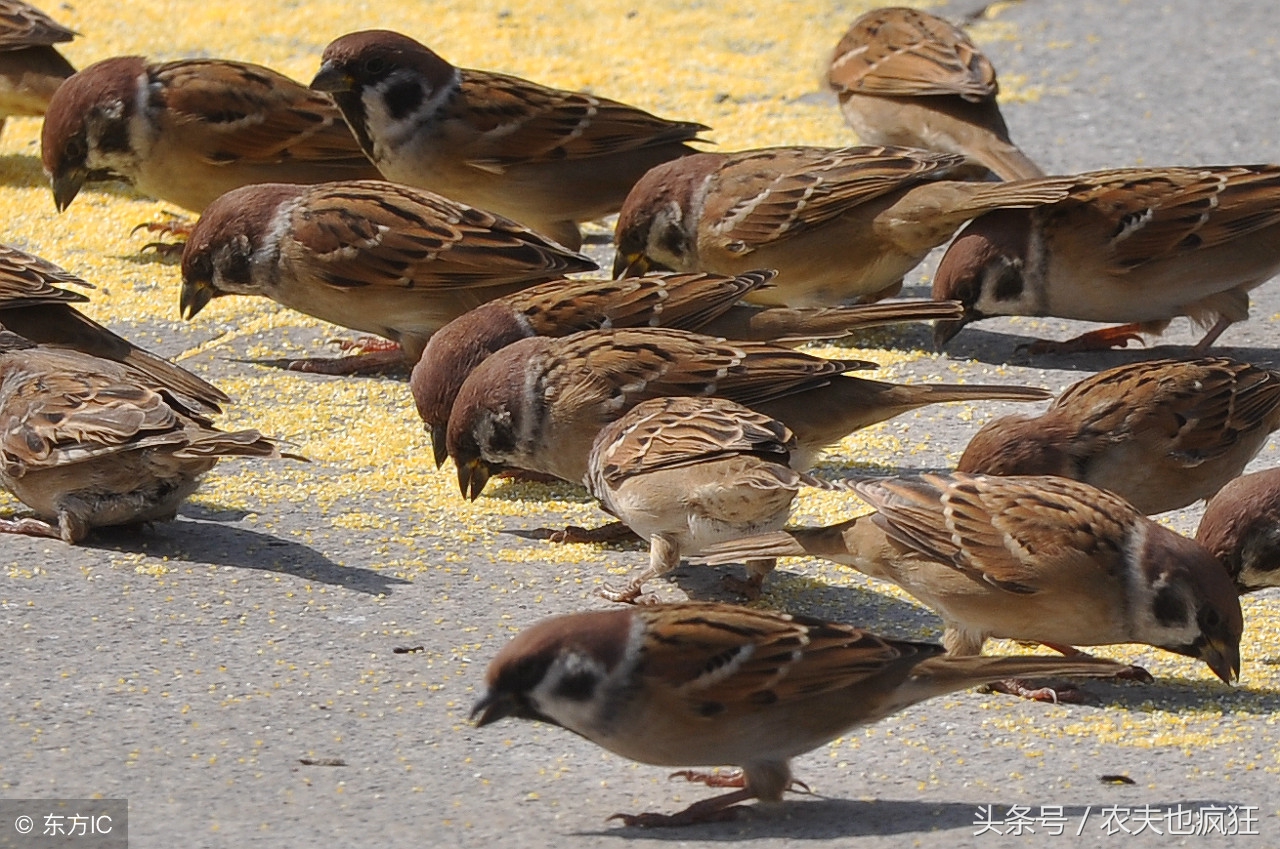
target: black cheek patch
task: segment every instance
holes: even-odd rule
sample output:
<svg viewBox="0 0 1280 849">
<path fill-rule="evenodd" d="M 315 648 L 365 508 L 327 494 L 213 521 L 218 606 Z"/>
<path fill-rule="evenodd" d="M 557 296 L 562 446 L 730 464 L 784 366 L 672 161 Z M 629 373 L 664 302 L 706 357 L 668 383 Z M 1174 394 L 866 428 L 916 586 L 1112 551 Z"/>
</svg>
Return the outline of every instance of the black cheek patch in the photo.
<svg viewBox="0 0 1280 849">
<path fill-rule="evenodd" d="M 1187 621 L 1187 609 L 1186 605 L 1172 588 L 1164 587 L 1157 593 L 1153 605 L 1153 613 L 1159 623 L 1165 626 L 1173 626 L 1183 624 Z"/>
<path fill-rule="evenodd" d="M 664 228 L 659 240 L 660 245 L 670 254 L 676 256 L 682 256 L 686 248 L 686 239 L 684 233 L 676 225 Z"/>
<path fill-rule="evenodd" d="M 1019 270 L 1010 266 L 1003 266 L 996 281 L 995 296 L 998 301 L 1016 301 L 1021 297 L 1023 290 L 1023 278 Z"/>
<path fill-rule="evenodd" d="M 396 84 L 389 89 L 385 96 L 386 107 L 393 118 L 398 121 L 403 119 L 419 107 L 424 99 L 424 93 L 420 84 L 413 81 L 405 81 Z"/>
<path fill-rule="evenodd" d="M 98 149 L 103 153 L 114 152 L 121 153 L 128 152 L 131 148 L 127 121 L 111 121 L 104 126 L 104 131 L 98 140 Z"/>
<path fill-rule="evenodd" d="M 226 280 L 247 286 L 251 280 L 251 267 L 249 253 L 233 252 L 228 255 L 221 270 Z"/>
<path fill-rule="evenodd" d="M 594 694 L 598 681 L 598 676 L 593 672 L 585 671 L 565 676 L 559 681 L 556 688 L 556 695 L 567 700 L 582 702 L 588 701 Z"/>
<path fill-rule="evenodd" d="M 724 704 L 719 702 L 704 702 L 698 708 L 698 714 L 704 718 L 712 718 L 724 712 L 726 708 Z"/>
</svg>

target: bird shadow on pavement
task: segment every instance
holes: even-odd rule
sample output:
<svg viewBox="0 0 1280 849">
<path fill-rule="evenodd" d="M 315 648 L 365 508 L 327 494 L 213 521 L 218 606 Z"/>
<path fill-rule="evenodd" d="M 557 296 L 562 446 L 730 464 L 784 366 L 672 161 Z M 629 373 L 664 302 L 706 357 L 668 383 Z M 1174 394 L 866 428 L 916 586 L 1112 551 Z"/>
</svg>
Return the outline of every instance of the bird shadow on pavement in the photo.
<svg viewBox="0 0 1280 849">
<path fill-rule="evenodd" d="M 1161 359 L 1193 358 L 1197 356 L 1189 344 L 1160 343 L 1158 339 L 1148 346 L 1076 353 L 1031 355 L 1022 348 L 1038 340 L 1034 337 L 971 328 L 967 328 L 946 346 L 946 353 L 951 359 L 974 360 L 991 365 L 1007 365 L 1028 366 L 1043 369 L 1086 372 L 1091 373 L 1137 362 Z M 1280 368 L 1280 348 L 1216 345 L 1206 352 L 1205 356 L 1222 356 L 1270 368 Z"/>
<path fill-rule="evenodd" d="M 84 547 L 138 554 L 175 561 L 241 568 L 290 575 L 297 578 L 337 586 L 368 595 L 391 594 L 395 585 L 411 583 L 403 579 L 359 567 L 342 566 L 306 545 L 264 533 L 224 523 L 229 510 L 208 513 L 217 517 L 218 521 L 200 521 L 184 518 L 154 526 L 140 533 L 117 529 L 100 529 L 84 543 Z M 184 508 L 184 516 L 191 512 L 189 508 Z"/>
<path fill-rule="evenodd" d="M 767 839 L 824 840 L 836 837 L 880 836 L 965 829 L 964 837 L 971 836 L 982 815 L 980 803 L 876 799 L 859 801 L 815 796 L 803 799 L 789 797 L 781 804 L 768 808 L 746 807 L 738 818 L 729 822 L 701 824 L 677 828 L 612 828 L 589 832 L 577 832 L 578 835 L 667 842 L 738 841 Z M 1085 814 L 1086 807 L 1063 807 L 1063 815 L 1071 824 Z M 996 804 L 992 806 L 997 816 L 1006 811 L 1007 805 Z"/>
<path fill-rule="evenodd" d="M 888 799 L 852 800 L 817 797 L 806 800 L 787 800 L 770 810 L 749 808 L 736 820 L 674 828 L 610 828 L 576 835 L 684 843 L 773 839 L 802 840 L 828 840 L 834 837 L 867 837 L 964 830 L 953 836 L 957 845 L 1023 845 L 1019 843 L 985 841 L 1003 836 L 1033 841 L 1054 836 L 1037 819 L 1044 809 L 1034 806 L 1022 812 L 1021 822 L 1031 828 L 1016 832 L 1007 829 L 1014 812 L 1007 802 L 938 802 Z M 1154 821 L 1158 828 L 1165 824 L 1164 812 L 1180 809 L 1186 811 L 1217 810 L 1224 819 L 1241 803 L 1216 799 L 1183 799 L 1126 806 L 1104 797 L 1094 804 L 1053 806 L 1063 836 L 1075 846 L 1076 831 L 1086 828 L 1100 840 L 1104 837 L 1133 838 L 1131 830 L 1138 827 L 1135 820 L 1124 826 L 1138 809 L 1160 814 Z M 1257 828 L 1257 806 L 1253 806 L 1253 827 Z M 1153 836 L 1164 833 L 1148 827 Z"/>
<path fill-rule="evenodd" d="M 328 374 L 324 372 L 310 372 L 303 368 L 298 368 L 298 363 L 312 362 L 324 367 L 324 363 L 350 359 L 354 361 L 360 355 L 344 355 L 336 353 L 331 356 L 308 356 L 269 358 L 246 358 L 226 357 L 225 361 L 305 374 L 315 374 L 320 377 L 349 380 L 354 379 L 388 379 L 407 384 L 412 369 L 404 363 L 385 364 L 340 374 Z"/>
<path fill-rule="evenodd" d="M 1172 713 L 1187 711 L 1220 711 L 1224 714 L 1236 713 L 1266 715 L 1280 714 L 1280 691 L 1237 686 L 1232 688 L 1216 681 L 1158 677 L 1153 684 L 1136 684 L 1098 680 L 1093 685 L 1103 707 L 1145 713 L 1157 711 Z"/>
<path fill-rule="evenodd" d="M 39 155 L 19 154 L 0 155 L 0 184 L 16 188 L 49 189 L 49 181 L 44 172 Z M 51 195 L 49 201 L 51 207 L 53 202 Z"/>
</svg>

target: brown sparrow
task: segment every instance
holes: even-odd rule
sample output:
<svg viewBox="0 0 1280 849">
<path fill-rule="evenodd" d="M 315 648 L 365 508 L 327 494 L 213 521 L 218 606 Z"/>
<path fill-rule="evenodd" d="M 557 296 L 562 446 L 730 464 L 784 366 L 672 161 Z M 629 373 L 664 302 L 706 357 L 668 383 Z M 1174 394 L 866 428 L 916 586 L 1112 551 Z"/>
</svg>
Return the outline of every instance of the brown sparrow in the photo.
<svg viewBox="0 0 1280 849">
<path fill-rule="evenodd" d="M 1054 475 L 1080 480 L 1119 495 L 1146 515 L 1177 509 L 1209 497 L 1240 474 L 1280 424 L 1280 373 L 1224 358 L 1138 362 L 1103 371 L 1071 386 L 1039 417 L 1009 416 L 990 422 L 975 435 L 957 466 L 960 471 L 1000 475 Z"/>
<path fill-rule="evenodd" d="M 793 470 L 788 464 L 797 439 L 783 423 L 726 399 L 711 397 L 667 397 L 645 401 L 599 431 L 591 450 L 584 483 L 605 509 L 650 543 L 650 565 L 620 590 L 606 587 L 601 595 L 613 601 L 634 602 L 640 597 L 644 584 L 676 568 L 682 555 L 696 553 L 714 543 L 782 528 L 790 513 L 791 503 L 802 486 L 823 486 L 821 481 Z M 731 584 L 751 598 L 758 598 L 763 581 L 776 564 L 774 559 L 747 561 L 749 580 Z"/>
<path fill-rule="evenodd" d="M 20 0 L 0 0 L 0 132 L 6 118 L 13 116 L 39 116 L 45 114 L 51 98 L 63 81 L 75 73 L 75 69 L 52 45 L 70 41 L 78 34 L 59 24 L 39 10 Z"/>
<path fill-rule="evenodd" d="M 1111 676 L 1123 667 L 1097 658 L 1036 657 L 953 657 L 936 644 L 888 639 L 849 625 L 731 605 L 693 602 L 582 612 L 544 619 L 522 631 L 499 651 L 487 668 L 487 690 L 471 710 L 478 727 L 512 716 L 561 726 L 624 758 L 653 765 L 698 767 L 728 765 L 742 767 L 738 780 L 690 772 L 683 777 L 717 786 L 739 786 L 737 791 L 700 801 L 676 814 L 614 815 L 628 826 L 672 826 L 731 819 L 740 812 L 737 803 L 753 799 L 775 804 L 793 783 L 790 760 L 865 724 L 872 723 L 926 699 L 1011 676 Z"/>
<path fill-rule="evenodd" d="M 590 258 L 573 253 L 512 221 L 429 192 L 383 181 L 354 181 L 314 185 L 264 184 L 233 190 L 208 207 L 189 237 L 183 253 L 181 311 L 190 320 L 215 297 L 233 294 L 266 296 L 285 306 L 335 324 L 378 335 L 397 344 L 381 360 L 416 363 L 429 336 L 451 320 L 486 301 L 537 282 L 598 267 Z M 343 372 L 348 365 L 385 366 L 377 357 L 360 363 L 311 363 L 310 369 Z"/>
<path fill-rule="evenodd" d="M 659 273 L 607 281 L 586 279 L 550 281 L 495 299 L 455 319 L 432 336 L 413 371 L 410 383 L 419 413 L 431 434 L 437 467 L 446 460 L 446 434 L 449 415 L 463 380 L 487 357 L 514 341 L 535 336 L 561 337 L 581 330 L 648 326 L 692 330 L 735 340 L 786 342 L 845 336 L 855 331 L 887 323 L 953 318 L 960 314 L 959 304 L 924 300 L 812 309 L 764 308 L 738 302 L 740 298 L 768 283 L 775 274 L 771 271 L 753 271 L 734 277 L 708 273 Z"/>
<path fill-rule="evenodd" d="M 1073 646 L 1143 643 L 1203 661 L 1227 684 L 1239 675 L 1242 615 L 1237 595 L 1225 569 L 1201 546 L 1144 516 L 1118 496 L 1077 481 L 1050 476 L 976 476 L 959 472 L 851 482 L 852 489 L 878 512 L 826 527 L 792 529 L 709 547 L 702 558 L 711 563 L 733 562 L 743 557 L 819 556 L 897 585 L 943 617 L 943 644 L 955 655 L 978 655 L 987 637 L 1038 642 L 1067 653 Z"/>
<path fill-rule="evenodd" d="M 92 289 L 91 285 L 50 262 L 10 246 L 0 245 L 0 325 L 38 344 L 53 348 L 67 348 L 126 365 L 141 379 L 149 379 L 183 394 L 185 401 L 202 405 L 208 412 L 217 412 L 229 399 L 222 391 L 179 366 L 134 345 L 76 310 L 71 304 L 87 302 L 88 297 L 59 287 L 71 285 Z"/>
<path fill-rule="evenodd" d="M 253 429 L 227 433 L 216 430 L 200 410 L 186 405 L 181 394 L 158 382 L 141 379 L 125 365 L 74 351 L 41 347 L 9 331 L 0 331 L 0 483 L 35 513 L 35 517 L 0 520 L 0 532 L 55 537 L 72 544 L 82 541 L 94 527 L 133 525 L 173 519 L 181 502 L 198 488 L 199 478 L 225 456 L 280 457 L 276 445 Z"/>
<path fill-rule="evenodd" d="M 331 94 L 367 154 L 387 179 L 423 188 L 505 215 L 575 250 L 582 244 L 577 222 L 596 219 L 617 211 L 631 186 L 651 167 L 694 151 L 686 143 L 707 128 L 699 124 L 662 119 L 631 106 L 589 94 L 552 89 L 524 79 L 486 71 L 458 68 L 415 40 L 395 32 L 376 30 L 347 34 L 328 45 L 312 88 Z"/>
<path fill-rule="evenodd" d="M 920 10 L 888 6 L 865 13 L 854 22 L 835 49 L 827 75 L 827 85 L 838 95 L 844 118 L 863 143 L 902 146 L 959 154 L 991 171 L 1005 181 L 1043 176 L 1043 171 L 1012 143 L 997 103 L 998 83 L 991 63 L 962 30 L 947 21 Z"/>
<path fill-rule="evenodd" d="M 1023 210 L 1001 209 L 975 219 L 953 240 L 933 279 L 934 298 L 962 300 L 967 315 L 957 322 L 939 322 L 934 333 L 940 348 L 967 323 L 994 315 L 1031 315 L 1128 324 L 1097 330 L 1064 343 L 1040 342 L 1032 350 L 1067 352 L 1122 347 L 1141 333 L 1160 334 L 1175 316 L 1187 316 L 1208 330 L 1194 349 L 1202 354 L 1231 323 L 1248 317 L 1249 291 L 1280 271 L 1280 164 L 1186 168 L 1133 168 L 1080 174 L 1067 199 Z"/>
<path fill-rule="evenodd" d="M 900 385 L 844 375 L 848 370 L 875 366 L 865 362 L 828 360 L 785 347 L 757 342 L 732 342 L 679 330 L 649 328 L 583 332 L 559 339 L 539 337 L 515 341 L 479 364 L 462 385 L 450 416 L 445 444 L 457 467 L 463 495 L 475 499 L 494 471 L 510 468 L 546 473 L 574 483 L 584 480 L 590 446 L 601 428 L 644 400 L 674 395 L 715 396 L 730 399 L 785 423 L 798 438 L 790 464 L 799 471 L 810 468 L 820 450 L 856 430 L 931 403 L 991 399 L 1028 401 L 1048 398 L 1046 391 L 1028 387 L 976 385 Z"/>
<path fill-rule="evenodd" d="M 704 270 L 733 275 L 760 266 L 779 270 L 773 286 L 753 292 L 749 299 L 760 304 L 805 307 L 835 305 L 852 299 L 875 300 L 897 293 L 904 276 L 967 221 L 992 209 L 1039 205 L 1063 198 L 1070 183 L 1054 178 L 1014 183 L 978 183 L 941 179 L 963 162 L 962 156 L 888 147 L 821 148 L 815 147 L 777 147 L 731 153 L 701 153 L 658 166 L 641 178 L 628 196 L 617 221 L 615 277 L 660 268 L 684 271 Z"/>
<path fill-rule="evenodd" d="M 1224 564 L 1241 594 L 1280 585 L 1280 467 L 1241 476 L 1225 485 L 1208 503 L 1197 530 L 1196 540 Z"/>
<path fill-rule="evenodd" d="M 73 75 L 51 100 L 42 131 L 42 157 L 59 211 L 65 210 L 86 182 L 120 178 L 143 194 L 197 212 L 229 190 L 249 184 L 268 182 L 306 183 L 379 177 L 329 99 L 267 68 L 246 63 L 211 59 L 188 59 L 149 65 L 144 57 L 126 56 L 101 61 Z"/>
</svg>

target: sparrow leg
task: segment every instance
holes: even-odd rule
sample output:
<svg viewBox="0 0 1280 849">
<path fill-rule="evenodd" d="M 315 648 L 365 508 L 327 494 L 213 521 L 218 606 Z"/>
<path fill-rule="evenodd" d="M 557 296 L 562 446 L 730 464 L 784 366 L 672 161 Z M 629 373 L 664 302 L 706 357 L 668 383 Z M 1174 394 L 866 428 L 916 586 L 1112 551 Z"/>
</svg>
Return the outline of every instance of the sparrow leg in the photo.
<svg viewBox="0 0 1280 849">
<path fill-rule="evenodd" d="M 0 519 L 0 533 L 15 534 L 31 536 L 48 537 L 57 539 L 62 537 L 59 528 L 51 524 L 35 518 L 22 518 L 20 519 Z"/>
<path fill-rule="evenodd" d="M 1081 689 L 1074 687 L 1061 687 L 1033 686 L 1019 679 L 1009 679 L 988 685 L 983 689 L 987 692 L 1011 694 L 1026 699 L 1057 704 L 1088 704 L 1091 700 L 1090 696 Z"/>
<path fill-rule="evenodd" d="M 185 247 L 185 239 L 189 237 L 194 228 L 194 222 L 187 218 L 173 215 L 166 221 L 140 223 L 131 230 L 131 236 L 142 229 L 149 233 L 180 238 L 176 242 L 153 241 L 143 246 L 142 253 L 153 252 L 164 261 L 175 262 L 180 260 Z"/>
<path fill-rule="evenodd" d="M 1024 352 L 1034 355 L 1051 353 L 1061 354 L 1108 350 L 1114 348 L 1125 348 L 1131 340 L 1143 344 L 1140 324 L 1132 323 L 1088 332 L 1066 341 L 1039 340 L 1018 348 L 1019 353 Z"/>
<path fill-rule="evenodd" d="M 755 798 L 755 793 L 751 789 L 744 788 L 730 793 L 696 802 L 680 812 L 668 815 L 650 812 L 632 815 L 619 813 L 609 817 L 610 821 L 616 819 L 622 821 L 624 825 L 649 828 L 656 827 L 676 827 L 702 823 L 732 821 L 747 809 L 737 803 Z"/>
<path fill-rule="evenodd" d="M 531 538 L 545 539 L 555 543 L 604 543 L 621 541 L 638 540 L 638 535 L 622 522 L 613 521 L 597 528 L 585 528 L 578 526 L 567 526 L 563 529 L 538 528 L 528 533 Z"/>
<path fill-rule="evenodd" d="M 600 595 L 609 600 L 622 603 L 650 603 L 647 599 L 643 602 L 639 602 L 644 583 L 669 572 L 679 564 L 679 551 L 675 542 L 665 535 L 657 534 L 651 538 L 650 565 L 624 587 L 618 590 L 606 584 L 600 591 Z"/>
<path fill-rule="evenodd" d="M 1234 322 L 1222 316 L 1207 332 L 1203 338 L 1192 348 L 1193 352 L 1197 355 L 1203 355 L 1208 349 L 1219 337 L 1226 328 Z"/>
<path fill-rule="evenodd" d="M 732 576 L 726 576 L 723 581 L 724 586 L 731 591 L 736 592 L 744 596 L 747 601 L 754 601 L 759 599 L 762 593 L 762 584 L 766 577 L 776 566 L 776 558 L 747 560 L 745 564 L 748 576 L 745 580 Z"/>
<path fill-rule="evenodd" d="M 298 359 L 290 361 L 287 366 L 288 370 L 310 373 L 332 375 L 345 375 L 375 373 L 405 367 L 403 351 L 396 345 L 395 349 L 374 351 L 343 357 L 323 357 Z"/>
<path fill-rule="evenodd" d="M 387 351 L 403 352 L 400 344 L 384 337 L 368 335 L 359 337 L 355 339 L 335 339 L 329 340 L 330 344 L 336 344 L 340 350 L 344 352 L 357 351 L 367 353 Z"/>
<path fill-rule="evenodd" d="M 668 775 L 669 779 L 681 778 L 692 783 L 700 783 L 709 787 L 722 788 L 742 788 L 747 786 L 744 770 L 734 770 L 728 773 L 712 772 L 707 772 L 696 770 L 681 770 Z M 793 792 L 801 792 L 809 794 L 813 792 L 807 784 L 795 779 L 789 779 L 786 789 Z"/>
<path fill-rule="evenodd" d="M 709 787 L 720 788 L 742 788 L 746 787 L 745 773 L 739 769 L 726 773 L 697 771 L 699 770 L 680 770 L 669 775 L 669 780 L 681 778 L 691 783 L 700 783 Z"/>
</svg>

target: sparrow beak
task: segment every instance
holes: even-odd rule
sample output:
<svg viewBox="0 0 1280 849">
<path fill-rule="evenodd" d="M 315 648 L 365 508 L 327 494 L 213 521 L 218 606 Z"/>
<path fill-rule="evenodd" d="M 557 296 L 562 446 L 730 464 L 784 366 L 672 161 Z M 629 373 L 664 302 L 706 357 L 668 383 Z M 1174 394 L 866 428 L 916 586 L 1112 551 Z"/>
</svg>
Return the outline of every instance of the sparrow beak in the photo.
<svg viewBox="0 0 1280 849">
<path fill-rule="evenodd" d="M 1233 645 L 1221 639 L 1209 638 L 1202 647 L 1198 657 L 1206 663 L 1215 674 L 1225 683 L 1229 685 L 1238 680 L 1241 662 L 1238 645 Z"/>
<path fill-rule="evenodd" d="M 483 727 L 501 719 L 515 715 L 519 709 L 515 700 L 509 695 L 490 690 L 472 706 L 470 718 L 475 721 L 476 727 Z"/>
<path fill-rule="evenodd" d="M 940 320 L 935 322 L 934 331 L 934 343 L 936 351 L 942 351 L 947 343 L 966 325 L 975 319 L 969 313 L 957 320 Z"/>
<path fill-rule="evenodd" d="M 478 457 L 458 465 L 458 477 L 460 489 L 463 496 L 469 500 L 474 501 L 479 497 L 492 474 L 493 470 L 482 458 Z"/>
<path fill-rule="evenodd" d="M 189 320 L 195 317 L 212 299 L 216 293 L 210 281 L 189 278 L 184 280 L 180 295 L 180 312 L 184 319 Z"/>
<path fill-rule="evenodd" d="M 615 256 L 613 268 L 613 279 L 641 276 L 653 269 L 654 265 L 648 257 L 641 253 L 631 254 L 625 254 L 618 252 Z"/>
<path fill-rule="evenodd" d="M 78 194 L 88 177 L 88 170 L 76 168 L 61 172 L 52 176 L 51 181 L 55 205 L 59 213 L 64 211 Z"/>
<path fill-rule="evenodd" d="M 439 424 L 431 426 L 430 431 L 434 458 L 437 469 L 441 468 L 448 457 L 447 438 L 447 424 L 443 425 Z"/>
<path fill-rule="evenodd" d="M 319 71 L 310 84 L 311 89 L 322 92 L 333 93 L 349 92 L 354 88 L 355 82 L 353 77 L 341 69 L 327 64 L 322 65 Z"/>
</svg>

